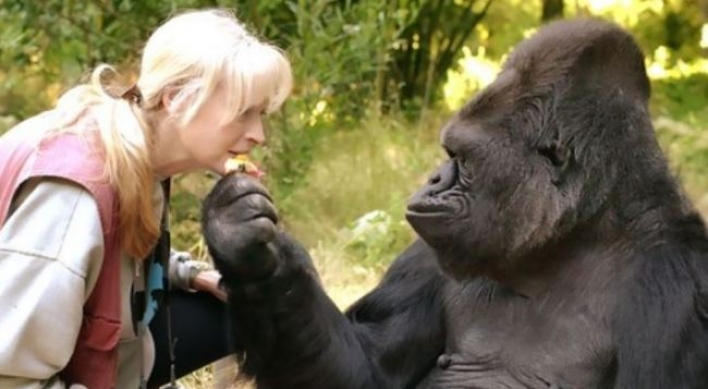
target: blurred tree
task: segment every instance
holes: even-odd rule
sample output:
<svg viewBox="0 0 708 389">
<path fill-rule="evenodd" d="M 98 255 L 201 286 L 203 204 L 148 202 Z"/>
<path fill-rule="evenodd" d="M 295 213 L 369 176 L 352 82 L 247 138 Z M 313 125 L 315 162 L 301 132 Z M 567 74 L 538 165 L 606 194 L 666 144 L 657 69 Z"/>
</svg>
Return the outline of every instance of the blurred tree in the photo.
<svg viewBox="0 0 708 389">
<path fill-rule="evenodd" d="M 414 1 L 399 0 L 393 2 L 397 12 L 406 12 L 409 16 L 400 32 L 393 48 L 390 75 L 394 85 L 401 85 L 400 98 L 402 102 L 419 102 L 420 107 L 426 107 L 439 98 L 440 89 L 446 79 L 447 72 L 453 65 L 462 48 L 486 14 L 493 0 L 458 0 L 454 1 L 444 0 Z M 382 97 L 387 97 L 385 92 Z"/>
<path fill-rule="evenodd" d="M 698 4 L 699 4 L 704 21 L 707 20 L 708 20 L 708 0 L 698 0 Z"/>
<path fill-rule="evenodd" d="M 176 9 L 212 5 L 215 1 L 197 0 L 166 1 L 150 0 L 141 1 L 121 0 L 46 0 L 39 2 L 16 0 L 0 0 L 0 22 L 3 26 L 0 45 L 0 59 L 5 66 L 0 71 L 0 90 L 3 96 L 0 106 L 0 111 L 6 111 L 23 118 L 49 106 L 61 90 L 75 83 L 99 63 L 110 63 L 121 69 L 131 69 L 139 55 L 139 48 L 153 28 Z"/>
<path fill-rule="evenodd" d="M 564 0 L 542 0 L 542 9 L 541 22 L 547 22 L 559 18 L 563 18 L 564 8 Z"/>
</svg>

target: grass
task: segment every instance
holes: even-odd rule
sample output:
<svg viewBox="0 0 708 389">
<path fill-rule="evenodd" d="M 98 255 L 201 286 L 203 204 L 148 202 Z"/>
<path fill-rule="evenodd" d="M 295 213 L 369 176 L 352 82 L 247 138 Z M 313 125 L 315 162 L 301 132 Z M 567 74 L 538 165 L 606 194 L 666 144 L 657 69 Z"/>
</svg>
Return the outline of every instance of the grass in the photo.
<svg viewBox="0 0 708 389">
<path fill-rule="evenodd" d="M 307 246 L 317 250 L 321 260 L 331 263 L 347 259 L 366 266 L 377 266 L 385 255 L 397 252 L 411 241 L 413 235 L 403 217 L 406 201 L 419 185 L 425 181 L 443 155 L 437 141 L 441 120 L 432 120 L 408 127 L 395 120 L 375 118 L 363 122 L 360 129 L 335 133 L 321 141 L 315 153 L 315 160 L 300 186 L 285 198 L 277 199 L 285 227 Z M 380 231 L 390 236 L 389 240 L 371 242 Z"/>
</svg>

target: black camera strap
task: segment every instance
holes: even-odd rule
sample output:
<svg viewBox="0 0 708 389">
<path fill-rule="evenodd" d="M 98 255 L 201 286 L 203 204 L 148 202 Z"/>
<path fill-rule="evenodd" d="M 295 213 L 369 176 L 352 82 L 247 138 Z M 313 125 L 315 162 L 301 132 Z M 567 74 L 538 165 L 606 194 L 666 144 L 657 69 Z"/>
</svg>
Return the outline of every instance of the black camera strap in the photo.
<svg viewBox="0 0 708 389">
<path fill-rule="evenodd" d="M 151 298 L 156 299 L 158 304 L 165 308 L 168 343 L 168 349 L 170 361 L 170 384 L 161 389 L 181 389 L 176 385 L 175 366 L 175 358 L 174 348 L 177 340 L 173 339 L 172 328 L 172 317 L 170 307 L 170 295 L 171 285 L 169 277 L 169 271 L 171 247 L 171 238 L 169 226 L 169 206 L 171 183 L 171 179 L 167 178 L 160 183 L 163 194 L 163 206 L 160 224 L 160 234 L 153 250 L 143 263 L 144 267 L 142 285 L 142 291 L 138 293 L 133 302 L 134 322 L 134 328 L 141 338 L 144 329 L 137 323 L 142 320 Z M 148 286 L 148 278 L 155 263 L 160 265 L 162 275 L 161 279 L 162 289 L 156 296 Z M 139 389 L 147 389 L 148 378 L 143 370 L 143 361 L 141 356 L 141 373 Z M 158 272 L 155 276 L 159 276 Z M 153 334 L 156 336 L 161 334 Z"/>
<path fill-rule="evenodd" d="M 171 286 L 169 278 L 169 266 L 171 243 L 171 238 L 169 224 L 171 179 L 167 178 L 161 182 L 164 198 L 164 209 L 161 221 L 161 233 L 158 243 L 157 252 L 158 256 L 156 256 L 161 262 L 165 270 L 163 280 L 165 287 L 165 291 L 162 302 L 166 310 L 168 346 L 170 362 L 170 385 L 163 387 L 163 389 L 181 389 L 176 385 L 175 364 L 176 359 L 174 350 L 178 339 L 173 338 L 172 329 L 172 317 L 170 307 L 170 296 Z"/>
</svg>

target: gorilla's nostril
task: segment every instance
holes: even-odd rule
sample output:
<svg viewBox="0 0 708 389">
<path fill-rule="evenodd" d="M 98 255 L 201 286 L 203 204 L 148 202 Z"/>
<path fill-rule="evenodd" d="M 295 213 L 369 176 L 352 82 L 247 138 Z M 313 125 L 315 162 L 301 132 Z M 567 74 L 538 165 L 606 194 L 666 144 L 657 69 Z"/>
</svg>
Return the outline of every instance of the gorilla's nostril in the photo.
<svg viewBox="0 0 708 389">
<path fill-rule="evenodd" d="M 441 178 L 440 174 L 434 174 L 434 175 L 430 177 L 428 181 L 428 185 L 432 185 L 436 184 L 440 182 Z"/>
<path fill-rule="evenodd" d="M 443 354 L 439 356 L 437 360 L 437 367 L 444 370 L 447 369 L 451 366 L 452 362 L 452 358 L 451 356 L 446 354 Z"/>
</svg>

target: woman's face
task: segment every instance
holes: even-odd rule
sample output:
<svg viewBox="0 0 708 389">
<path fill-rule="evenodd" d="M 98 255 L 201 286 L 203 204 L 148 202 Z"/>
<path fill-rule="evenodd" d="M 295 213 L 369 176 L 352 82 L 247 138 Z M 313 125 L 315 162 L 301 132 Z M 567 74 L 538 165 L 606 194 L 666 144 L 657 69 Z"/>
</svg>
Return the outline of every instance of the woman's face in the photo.
<svg viewBox="0 0 708 389">
<path fill-rule="evenodd" d="M 232 107 L 226 107 L 223 89 L 219 88 L 206 102 L 190 123 L 178 130 L 182 145 L 199 168 L 205 168 L 221 174 L 225 173 L 224 166 L 227 160 L 235 155 L 242 154 L 248 154 L 255 146 L 264 144 L 266 139 L 262 115 L 265 109 L 265 103 L 249 107 L 247 111 L 230 122 L 223 123 L 224 118 L 228 116 Z"/>
</svg>

